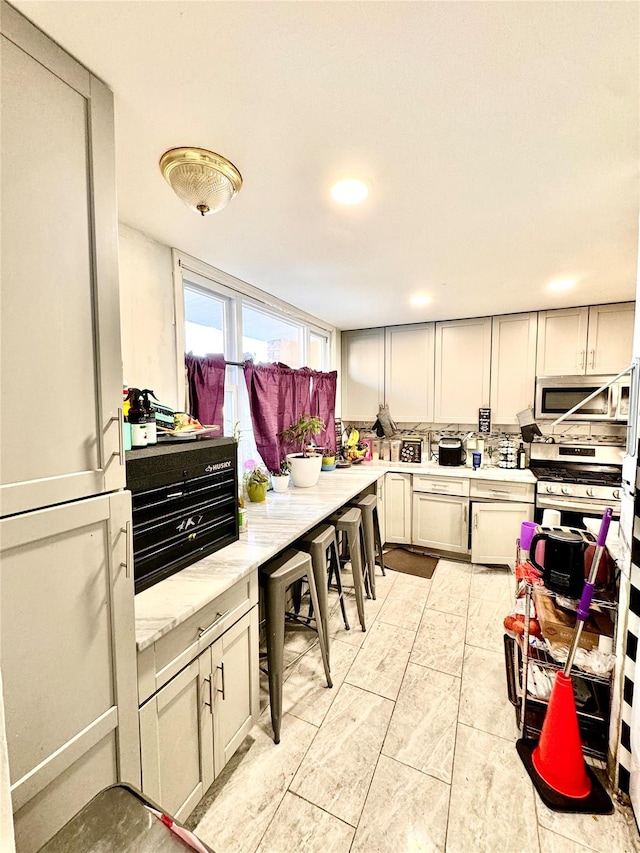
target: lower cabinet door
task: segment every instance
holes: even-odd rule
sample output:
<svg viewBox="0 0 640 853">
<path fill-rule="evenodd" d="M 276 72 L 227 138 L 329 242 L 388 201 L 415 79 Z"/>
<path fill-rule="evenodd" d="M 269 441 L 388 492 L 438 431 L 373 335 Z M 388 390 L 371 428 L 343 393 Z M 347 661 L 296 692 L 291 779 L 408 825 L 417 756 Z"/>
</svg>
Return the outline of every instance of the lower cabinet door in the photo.
<svg viewBox="0 0 640 853">
<path fill-rule="evenodd" d="M 389 472 L 385 475 L 384 496 L 385 532 L 387 541 L 391 543 L 411 543 L 411 502 L 412 498 L 411 483 L 411 474 Z"/>
<path fill-rule="evenodd" d="M 254 607 L 211 646 L 212 662 L 211 669 L 214 694 L 214 762 L 215 776 L 219 774 L 248 734 L 258 716 L 259 706 L 258 631 L 258 608 Z"/>
<path fill-rule="evenodd" d="M 514 561 L 516 553 L 516 539 L 519 538 L 521 522 L 534 520 L 534 504 L 513 502 L 506 503 L 472 502 L 471 558 L 473 563 L 488 564 L 508 564 Z"/>
<path fill-rule="evenodd" d="M 140 724 L 143 792 L 175 818 L 182 820 L 190 814 L 213 781 L 213 719 L 212 706 L 214 695 L 211 677 L 211 649 L 207 650 L 177 675 L 140 708 Z"/>
<path fill-rule="evenodd" d="M 413 492 L 413 544 L 459 553 L 468 553 L 468 498 L 445 495 Z"/>
</svg>

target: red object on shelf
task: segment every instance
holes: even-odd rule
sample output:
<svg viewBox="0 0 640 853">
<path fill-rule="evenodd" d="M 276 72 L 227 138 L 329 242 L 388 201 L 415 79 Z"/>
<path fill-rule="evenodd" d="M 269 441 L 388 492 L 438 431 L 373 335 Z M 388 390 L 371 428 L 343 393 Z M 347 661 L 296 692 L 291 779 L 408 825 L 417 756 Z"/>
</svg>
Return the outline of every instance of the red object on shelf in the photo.
<svg viewBox="0 0 640 853">
<path fill-rule="evenodd" d="M 587 797 L 591 791 L 591 782 L 586 771 L 571 678 L 566 676 L 562 672 L 558 672 L 549 702 L 539 742 L 532 756 L 533 765 L 546 784 L 562 795 L 573 799 Z"/>
<path fill-rule="evenodd" d="M 534 565 L 528 561 L 516 564 L 515 569 L 515 573 L 517 581 L 525 580 L 531 584 L 538 585 L 541 583 L 541 572 L 533 566 Z"/>
</svg>

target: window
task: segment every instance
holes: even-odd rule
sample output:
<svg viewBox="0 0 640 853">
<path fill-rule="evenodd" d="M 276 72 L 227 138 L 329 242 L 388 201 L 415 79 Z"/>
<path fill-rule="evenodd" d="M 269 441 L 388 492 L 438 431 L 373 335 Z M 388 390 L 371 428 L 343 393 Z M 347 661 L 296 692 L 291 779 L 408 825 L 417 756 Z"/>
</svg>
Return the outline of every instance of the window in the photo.
<svg viewBox="0 0 640 853">
<path fill-rule="evenodd" d="M 285 320 L 243 301 L 242 308 L 242 341 L 243 359 L 251 358 L 256 362 L 282 362 L 293 368 L 302 367 L 302 326 Z"/>
<path fill-rule="evenodd" d="M 330 349 L 332 329 L 324 328 L 290 306 L 220 271 L 174 250 L 177 362 L 179 383 L 184 375 L 184 354 L 205 355 L 209 353 L 223 353 L 227 361 L 240 363 L 250 357 L 257 362 L 282 362 L 294 368 L 305 366 L 322 371 L 330 370 Z M 245 459 L 259 459 L 253 436 L 247 393 L 242 368 L 228 363 L 225 379 L 224 435 L 232 436 L 237 425 L 241 432 L 239 447 L 240 474 Z"/>
</svg>

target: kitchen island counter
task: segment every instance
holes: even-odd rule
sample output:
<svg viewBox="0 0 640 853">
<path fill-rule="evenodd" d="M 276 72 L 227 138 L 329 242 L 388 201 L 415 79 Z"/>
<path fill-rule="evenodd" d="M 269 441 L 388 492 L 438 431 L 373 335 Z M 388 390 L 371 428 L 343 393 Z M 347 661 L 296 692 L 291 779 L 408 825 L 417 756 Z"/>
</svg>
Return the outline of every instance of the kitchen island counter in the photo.
<svg viewBox="0 0 640 853">
<path fill-rule="evenodd" d="M 285 548 L 289 546 L 367 487 L 375 483 L 388 469 L 371 463 L 321 473 L 317 486 L 302 489 L 291 486 L 285 493 L 268 492 L 265 503 L 246 502 L 248 527 L 239 540 L 202 559 L 135 596 L 135 629 L 137 649 L 141 651 L 183 622 Z"/>
</svg>

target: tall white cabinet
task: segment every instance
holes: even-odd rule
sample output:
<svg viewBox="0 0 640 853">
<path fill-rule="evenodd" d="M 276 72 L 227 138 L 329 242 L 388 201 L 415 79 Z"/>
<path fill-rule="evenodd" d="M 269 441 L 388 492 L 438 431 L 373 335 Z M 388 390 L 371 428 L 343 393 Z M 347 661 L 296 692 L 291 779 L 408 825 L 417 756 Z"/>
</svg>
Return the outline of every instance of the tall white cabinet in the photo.
<svg viewBox="0 0 640 853">
<path fill-rule="evenodd" d="M 438 423 L 476 423 L 478 419 L 478 409 L 489 404 L 490 396 L 491 361 L 491 338 L 492 326 L 491 317 L 449 321 L 436 323 L 435 340 L 435 405 L 434 420 Z"/>
<path fill-rule="evenodd" d="M 37 849 L 99 790 L 122 779 L 140 784 L 129 494 L 124 491 L 124 462 L 120 429 L 121 375 L 113 111 L 111 91 L 11 7 L 1 3 L 2 170 L 1 207 L 2 268 L 0 454 L 0 548 L 0 661 L 2 665 L 10 776 L 17 849 L 28 853 Z"/>
<path fill-rule="evenodd" d="M 518 423 L 517 413 L 533 403 L 535 390 L 537 327 L 537 312 L 505 315 L 492 317 L 491 381 L 491 419 L 494 424 L 514 425 Z"/>
<path fill-rule="evenodd" d="M 342 366 L 341 378 L 342 384 L 342 419 L 348 421 L 375 421 L 380 403 L 384 401 L 384 328 L 376 328 L 343 332 L 341 336 Z"/>
</svg>

